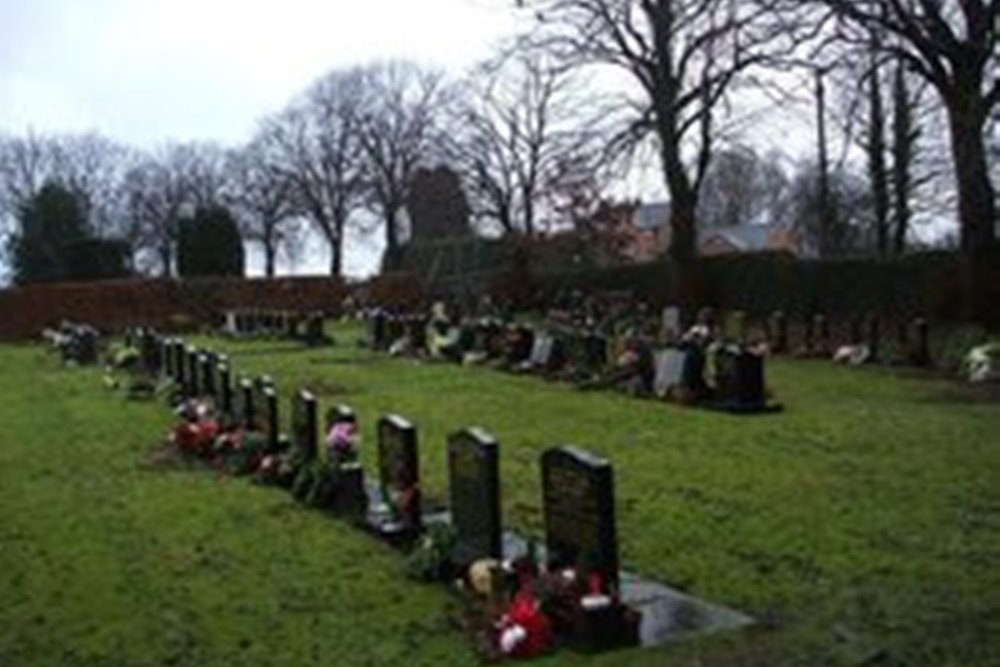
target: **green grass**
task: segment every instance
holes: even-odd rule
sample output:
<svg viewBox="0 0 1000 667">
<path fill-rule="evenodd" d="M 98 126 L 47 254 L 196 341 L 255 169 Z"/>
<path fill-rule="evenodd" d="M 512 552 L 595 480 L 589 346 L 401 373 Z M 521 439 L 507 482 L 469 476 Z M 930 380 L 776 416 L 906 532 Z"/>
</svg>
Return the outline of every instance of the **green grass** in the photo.
<svg viewBox="0 0 1000 667">
<path fill-rule="evenodd" d="M 382 412 L 397 411 L 419 426 L 424 487 L 433 498 L 446 496 L 444 437 L 455 428 L 481 424 L 500 439 L 504 521 L 529 534 L 540 535 L 538 453 L 551 444 L 574 443 L 605 456 L 615 463 L 622 559 L 628 568 L 754 615 L 761 622 L 749 630 L 591 658 L 562 653 L 539 664 L 652 665 L 1000 665 L 1000 404 L 973 400 L 947 380 L 834 367 L 825 362 L 778 360 L 769 365 L 769 380 L 787 411 L 775 416 L 736 417 L 637 400 L 478 369 L 392 360 L 355 349 L 340 330 L 341 347 L 313 351 L 275 342 L 210 342 L 231 354 L 236 371 L 273 374 L 280 386 L 284 421 L 291 393 L 300 386 L 314 390 L 324 407 L 343 400 L 356 408 L 363 425 L 362 455 L 369 470 L 375 465 L 374 421 Z M 97 371 L 64 370 L 37 346 L 0 347 L 0 665 L 467 665 L 476 661 L 464 636 L 449 627 L 447 592 L 405 580 L 400 555 L 340 522 L 298 507 L 285 493 L 198 470 L 168 471 L 147 462 L 172 420 L 162 404 L 130 403 L 101 389 Z"/>
</svg>

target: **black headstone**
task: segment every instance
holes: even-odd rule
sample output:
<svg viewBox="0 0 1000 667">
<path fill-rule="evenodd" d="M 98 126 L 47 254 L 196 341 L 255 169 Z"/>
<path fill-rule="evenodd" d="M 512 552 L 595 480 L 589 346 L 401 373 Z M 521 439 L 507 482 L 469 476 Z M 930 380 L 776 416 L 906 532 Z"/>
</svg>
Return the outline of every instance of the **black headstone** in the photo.
<svg viewBox="0 0 1000 667">
<path fill-rule="evenodd" d="M 272 386 L 265 386 L 262 391 L 263 403 L 263 420 L 264 430 L 267 440 L 267 446 L 269 451 L 274 451 L 278 449 L 280 434 L 278 403 L 276 391 Z"/>
<path fill-rule="evenodd" d="M 926 366 L 931 364 L 931 358 L 929 340 L 929 329 L 927 321 L 921 317 L 913 321 L 916 339 L 910 353 L 911 362 L 918 366 Z"/>
<path fill-rule="evenodd" d="M 185 375 L 186 385 L 185 383 L 186 395 L 193 398 L 201 396 L 200 375 L 200 356 L 197 350 L 190 346 L 187 350 L 187 367 Z"/>
<path fill-rule="evenodd" d="M 500 490 L 498 446 L 494 438 L 480 428 L 469 428 L 450 435 L 448 439 L 448 461 L 450 501 L 452 524 L 457 534 L 458 542 L 452 557 L 457 564 L 465 565 L 482 558 L 500 559 L 502 555 Z"/>
<path fill-rule="evenodd" d="M 234 406 L 232 378 L 230 369 L 227 363 L 219 362 L 217 369 L 219 408 L 221 414 L 230 419 L 233 415 Z"/>
<path fill-rule="evenodd" d="M 201 390 L 201 394 L 205 396 L 215 397 L 216 393 L 215 370 L 214 355 L 206 352 L 199 355 L 199 368 L 200 376 L 199 385 Z"/>
<path fill-rule="evenodd" d="M 292 398 L 292 428 L 294 444 L 308 460 L 314 460 L 318 454 L 318 421 L 317 400 L 311 392 L 302 389 Z"/>
<path fill-rule="evenodd" d="M 874 315 L 868 319 L 868 330 L 867 334 L 869 350 L 869 359 L 872 361 L 877 361 L 880 355 L 880 341 L 881 337 L 880 326 L 880 322 L 878 317 Z"/>
<path fill-rule="evenodd" d="M 412 531 L 421 529 L 421 502 L 419 484 L 419 462 L 416 428 L 406 420 L 396 415 L 387 415 L 378 420 L 378 438 L 379 472 L 380 482 L 393 498 L 405 529 Z"/>
<path fill-rule="evenodd" d="M 255 391 L 253 383 L 248 379 L 242 379 L 240 382 L 240 396 L 238 420 L 245 429 L 253 431 L 257 430 L 257 412 L 255 402 Z"/>
<path fill-rule="evenodd" d="M 609 591 L 617 591 L 619 566 L 617 542 L 613 471 L 610 463 L 575 447 L 565 446 L 547 449 L 541 456 L 543 499 L 543 514 L 548 555 L 551 565 L 557 568 L 575 567 L 582 576 L 598 573 Z"/>
</svg>

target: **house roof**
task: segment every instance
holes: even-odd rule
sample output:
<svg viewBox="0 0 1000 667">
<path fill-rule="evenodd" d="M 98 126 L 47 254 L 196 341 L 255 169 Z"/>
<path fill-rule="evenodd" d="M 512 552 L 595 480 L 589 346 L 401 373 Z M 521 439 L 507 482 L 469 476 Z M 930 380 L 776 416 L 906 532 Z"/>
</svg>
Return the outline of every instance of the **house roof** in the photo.
<svg viewBox="0 0 1000 667">
<path fill-rule="evenodd" d="M 702 243 L 715 236 L 719 236 L 740 251 L 748 251 L 763 250 L 767 248 L 770 232 L 774 229 L 766 225 L 736 225 L 738 226 L 701 230 L 700 234 Z"/>
<path fill-rule="evenodd" d="M 634 223 L 637 228 L 643 230 L 653 230 L 666 226 L 669 220 L 671 209 L 669 202 L 646 204 L 641 205 L 635 210 L 634 219 Z"/>
</svg>

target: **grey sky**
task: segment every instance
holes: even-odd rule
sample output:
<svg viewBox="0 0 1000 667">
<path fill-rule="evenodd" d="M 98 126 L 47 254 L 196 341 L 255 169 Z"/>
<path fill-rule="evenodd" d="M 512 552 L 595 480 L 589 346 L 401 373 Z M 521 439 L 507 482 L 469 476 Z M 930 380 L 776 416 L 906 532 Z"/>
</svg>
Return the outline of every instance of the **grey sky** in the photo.
<svg viewBox="0 0 1000 667">
<path fill-rule="evenodd" d="M 30 127 L 40 131 L 95 130 L 138 146 L 151 146 L 166 140 L 212 139 L 232 144 L 246 139 L 259 117 L 279 107 L 316 77 L 335 66 L 400 55 L 458 71 L 489 53 L 491 44 L 513 30 L 515 23 L 508 3 L 483 0 L 173 0 L 0 0 L 0 129 L 19 133 Z"/>
</svg>

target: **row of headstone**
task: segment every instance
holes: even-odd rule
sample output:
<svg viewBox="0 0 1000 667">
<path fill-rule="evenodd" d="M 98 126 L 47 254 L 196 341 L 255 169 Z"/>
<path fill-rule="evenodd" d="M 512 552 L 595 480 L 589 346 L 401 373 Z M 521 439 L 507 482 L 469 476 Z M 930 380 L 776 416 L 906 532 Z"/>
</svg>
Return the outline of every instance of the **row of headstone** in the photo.
<svg viewBox="0 0 1000 667">
<path fill-rule="evenodd" d="M 236 385 L 228 356 L 186 345 L 183 340 L 175 338 L 161 338 L 158 345 L 162 361 L 161 372 L 176 384 L 184 397 L 190 399 L 211 398 L 222 421 L 252 431 L 263 433 L 266 437 L 269 450 L 273 451 L 279 447 L 280 433 L 277 395 L 273 380 L 268 376 L 261 376 L 253 380 L 244 378 Z"/>
<path fill-rule="evenodd" d="M 310 345 L 321 345 L 329 342 L 324 330 L 324 315 L 318 311 L 307 315 L 286 311 L 269 311 L 253 310 L 251 311 L 227 311 L 224 316 L 223 330 L 230 335 L 239 336 L 275 335 L 291 339 L 301 340 Z"/>
<path fill-rule="evenodd" d="M 551 566 L 560 568 L 573 567 L 599 574 L 611 591 L 617 590 L 619 569 L 615 515 L 613 471 L 610 463 L 574 447 L 554 447 L 541 454 L 543 514 L 547 557 Z M 447 437 L 447 458 L 451 523 L 458 538 L 452 557 L 457 564 L 466 565 L 483 558 L 501 559 L 503 548 L 500 491 L 499 446 L 495 438 L 481 428 L 466 428 Z M 398 503 L 397 523 L 388 530 L 418 533 L 423 527 L 417 428 L 402 416 L 389 414 L 377 421 L 377 464 L 379 486 Z M 302 389 L 292 399 L 293 444 L 307 461 L 319 457 L 319 409 L 315 395 Z M 338 404 L 327 413 L 327 430 L 338 421 L 356 422 L 356 415 L 350 408 Z M 363 486 L 355 475 L 352 497 L 356 502 Z M 385 525 L 372 527 L 384 531 Z"/>
<path fill-rule="evenodd" d="M 900 355 L 900 360 L 916 366 L 928 366 L 931 361 L 928 321 L 920 317 L 908 322 L 898 322 L 895 328 L 896 339 L 895 343 Z M 883 360 L 887 335 L 880 318 L 874 316 L 860 317 L 850 319 L 847 341 L 852 346 L 867 346 L 869 360 L 875 362 Z M 833 354 L 835 345 L 830 320 L 822 314 L 817 314 L 803 321 L 803 341 L 800 353 L 809 356 L 827 357 Z M 772 314 L 765 322 L 765 330 L 773 352 L 785 353 L 790 351 L 788 318 L 783 312 L 779 311 Z"/>
<path fill-rule="evenodd" d="M 899 321 L 895 328 L 896 346 L 905 362 L 919 366 L 929 365 L 931 360 L 929 345 L 929 328 L 926 319 L 917 318 L 910 321 Z M 702 307 L 696 318 L 696 323 L 708 327 L 722 343 L 743 344 L 750 342 L 748 317 L 742 310 L 728 311 L 719 322 L 715 310 Z M 882 359 L 888 335 L 880 318 L 874 316 L 860 317 L 850 319 L 847 342 L 853 346 L 866 345 L 870 361 L 878 361 Z M 798 352 L 806 356 L 828 357 L 834 353 L 835 344 L 830 319 L 822 314 L 815 314 L 802 320 L 802 345 Z M 778 354 L 791 352 L 790 333 L 790 319 L 784 311 L 775 311 L 762 320 L 763 336 L 769 344 L 771 351 Z M 667 306 L 661 313 L 661 335 L 668 341 L 678 340 L 682 333 L 681 312 L 677 307 Z"/>
</svg>

